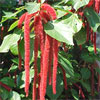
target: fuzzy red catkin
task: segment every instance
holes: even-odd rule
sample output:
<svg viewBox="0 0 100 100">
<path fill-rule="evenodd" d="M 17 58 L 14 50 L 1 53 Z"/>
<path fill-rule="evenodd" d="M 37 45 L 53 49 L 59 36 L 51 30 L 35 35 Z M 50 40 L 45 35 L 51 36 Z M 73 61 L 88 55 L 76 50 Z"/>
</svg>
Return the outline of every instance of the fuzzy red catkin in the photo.
<svg viewBox="0 0 100 100">
<path fill-rule="evenodd" d="M 34 70 L 35 74 L 34 74 L 33 87 L 33 96 L 32 100 L 36 100 L 36 87 L 37 75 L 38 70 L 37 67 L 37 62 L 38 52 L 39 40 L 37 36 L 35 36 L 34 45 Z"/>
<path fill-rule="evenodd" d="M 6 89 L 6 90 L 10 92 L 11 90 L 11 88 L 7 85 L 1 82 L 0 81 L 0 85 Z"/>
<path fill-rule="evenodd" d="M 54 39 L 53 42 L 53 59 L 54 57 L 53 62 L 53 78 L 52 76 L 53 82 L 53 87 L 52 85 L 53 90 L 53 94 L 56 94 L 56 82 L 57 72 L 58 58 L 58 41 Z"/>
<path fill-rule="evenodd" d="M 31 17 L 28 13 L 25 18 L 24 29 L 24 40 L 25 44 L 24 42 L 25 48 L 25 88 L 26 98 L 28 96 L 29 88 L 29 81 L 30 73 L 29 75 L 30 71 L 29 65 L 30 57 L 30 28 L 29 24 L 30 24 Z"/>
<path fill-rule="evenodd" d="M 21 70 L 22 58 L 19 48 L 19 45 L 21 40 L 22 39 L 18 40 L 17 45 L 18 43 L 18 58 L 19 60 L 18 69 Z"/>
<path fill-rule="evenodd" d="M 39 70 L 37 69 L 38 46 L 39 46 L 39 41 L 40 41 L 40 49 L 41 49 L 41 51 L 43 53 L 44 44 L 43 43 L 44 42 L 44 38 L 43 38 L 43 26 L 42 26 L 42 20 L 41 20 L 41 17 L 39 15 L 35 16 L 35 18 L 34 18 L 34 33 L 35 33 L 35 40 L 34 40 L 34 70 L 35 70 L 35 76 L 34 76 L 34 81 L 33 81 L 33 100 L 35 100 L 36 99 L 36 81 L 37 81 L 37 70 Z M 42 56 L 41 56 L 41 59 L 42 59 Z M 43 66 L 41 65 L 41 67 Z M 42 54 L 41 54 L 42 55 Z M 42 70 L 42 69 L 41 70 Z"/>
<path fill-rule="evenodd" d="M 99 10 L 100 5 L 99 7 L 100 1 L 100 0 L 95 0 L 95 10 L 98 14 L 100 9 Z"/>
<path fill-rule="evenodd" d="M 94 0 L 90 0 L 88 4 L 87 3 L 86 7 L 90 7 L 94 4 Z"/>
<path fill-rule="evenodd" d="M 57 19 L 56 12 L 53 7 L 52 8 L 49 4 L 43 3 L 41 6 L 41 7 L 42 10 L 46 10 L 50 15 L 52 19 L 53 20 Z"/>
<path fill-rule="evenodd" d="M 48 62 L 50 50 L 51 38 L 49 35 L 46 35 L 45 45 L 44 48 L 43 61 L 43 71 L 41 79 L 40 90 L 40 100 L 45 100 L 45 96 L 46 90 L 47 81 L 48 67 Z"/>
<path fill-rule="evenodd" d="M 91 75 L 92 73 L 91 82 L 91 95 L 94 96 L 94 69 L 92 64 L 91 66 Z"/>
<path fill-rule="evenodd" d="M 41 16 L 37 15 L 39 16 L 35 16 L 34 21 L 34 31 L 36 35 L 40 38 L 40 42 L 41 56 L 41 62 L 40 60 L 41 64 L 41 75 L 43 70 L 43 69 L 42 65 L 43 67 L 43 59 L 44 45 L 44 34 L 42 22 Z"/>
<path fill-rule="evenodd" d="M 63 76 L 64 86 L 67 91 L 67 88 L 68 90 L 67 85 L 66 73 L 63 67 L 59 64 L 58 65 L 61 69 L 63 73 Z"/>
<path fill-rule="evenodd" d="M 23 21 L 24 23 L 25 18 L 28 13 L 27 12 L 23 14 L 19 19 L 18 24 L 18 28 L 20 28 L 21 30 L 22 26 Z"/>
<path fill-rule="evenodd" d="M 94 53 L 96 54 L 97 53 L 96 46 L 96 32 L 94 32 L 94 42 L 93 40 L 94 44 L 93 42 L 94 48 Z"/>
<path fill-rule="evenodd" d="M 50 50 L 49 59 L 48 74 L 49 85 L 51 85 L 52 81 L 52 68 L 51 68 L 53 56 L 53 38 L 51 38 Z"/>
<path fill-rule="evenodd" d="M 45 13 L 42 9 L 40 12 L 40 16 L 42 17 L 44 24 L 51 20 L 52 20 L 50 16 L 46 11 Z"/>
</svg>

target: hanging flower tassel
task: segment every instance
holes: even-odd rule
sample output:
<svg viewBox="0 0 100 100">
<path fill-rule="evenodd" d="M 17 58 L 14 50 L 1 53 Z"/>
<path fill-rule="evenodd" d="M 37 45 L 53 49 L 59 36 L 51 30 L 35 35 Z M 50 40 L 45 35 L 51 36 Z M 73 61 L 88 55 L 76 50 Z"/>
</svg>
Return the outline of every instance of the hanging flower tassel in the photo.
<svg viewBox="0 0 100 100">
<path fill-rule="evenodd" d="M 52 77 L 53 81 L 53 87 L 52 85 L 53 89 L 53 94 L 56 94 L 56 84 L 57 72 L 58 58 L 58 41 L 54 39 L 53 42 L 53 59 L 54 57 L 53 62 L 53 79 Z"/>
</svg>

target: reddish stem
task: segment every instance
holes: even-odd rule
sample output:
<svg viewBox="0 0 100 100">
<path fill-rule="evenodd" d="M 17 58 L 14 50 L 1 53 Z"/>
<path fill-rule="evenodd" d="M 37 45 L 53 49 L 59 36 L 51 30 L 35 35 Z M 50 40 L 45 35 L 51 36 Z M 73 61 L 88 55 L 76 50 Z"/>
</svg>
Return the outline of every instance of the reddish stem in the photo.
<svg viewBox="0 0 100 100">
<path fill-rule="evenodd" d="M 64 86 L 67 91 L 67 88 L 68 90 L 67 85 L 66 73 L 63 67 L 59 64 L 58 66 L 60 67 L 63 73 Z"/>
<path fill-rule="evenodd" d="M 93 42 L 94 48 L 94 53 L 96 54 L 97 53 L 96 46 L 96 31 L 94 34 L 94 44 Z"/>
<path fill-rule="evenodd" d="M 0 81 L 0 85 L 6 89 L 6 90 L 10 92 L 12 90 L 9 86 L 5 84 Z"/>
</svg>

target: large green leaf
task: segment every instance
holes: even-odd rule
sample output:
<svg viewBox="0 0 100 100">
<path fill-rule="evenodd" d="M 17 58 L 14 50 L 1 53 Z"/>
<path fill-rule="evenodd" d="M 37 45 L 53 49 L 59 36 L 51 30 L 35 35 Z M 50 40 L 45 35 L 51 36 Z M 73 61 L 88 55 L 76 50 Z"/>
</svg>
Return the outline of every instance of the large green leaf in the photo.
<svg viewBox="0 0 100 100">
<path fill-rule="evenodd" d="M 11 53 L 14 55 L 18 55 L 18 45 L 16 43 L 14 46 L 13 44 L 10 48 Z"/>
<path fill-rule="evenodd" d="M 14 80 L 9 77 L 5 77 L 0 80 L 0 81 L 7 85 L 11 87 L 14 87 L 15 85 Z"/>
<path fill-rule="evenodd" d="M 72 28 L 74 32 L 75 33 L 79 32 L 82 27 L 82 21 L 79 19 L 77 14 L 69 14 L 63 18 L 65 19 L 61 21 L 65 24 L 66 24 Z"/>
<path fill-rule="evenodd" d="M 81 68 L 81 72 L 80 70 L 83 80 L 84 78 L 85 80 L 90 78 L 91 74 L 90 70 L 87 68 Z"/>
<path fill-rule="evenodd" d="M 86 81 L 80 80 L 80 82 L 85 89 L 89 92 L 91 92 L 91 85 L 89 81 L 88 80 Z"/>
<path fill-rule="evenodd" d="M 10 31 L 14 29 L 18 24 L 18 20 L 14 22 L 10 27 L 8 31 Z"/>
<path fill-rule="evenodd" d="M 100 18 L 98 14 L 92 9 L 94 8 L 86 8 L 84 11 L 84 15 L 85 15 L 88 21 L 90 26 L 93 30 L 95 33 L 100 25 Z"/>
<path fill-rule="evenodd" d="M 10 34 L 6 36 L 5 35 L 3 42 L 0 47 L 0 52 L 3 53 L 8 52 L 11 46 L 15 45 L 16 44 L 17 44 L 18 39 L 19 41 L 20 35 L 14 34 Z"/>
<path fill-rule="evenodd" d="M 74 32 L 72 28 L 65 24 L 60 22 L 57 23 L 53 22 L 48 22 L 48 23 L 44 25 L 45 32 L 52 37 L 58 40 L 59 41 L 64 42 L 68 44 L 73 45 L 73 34 Z"/>
<path fill-rule="evenodd" d="M 20 88 L 24 88 L 25 86 L 25 71 L 24 71 L 20 73 L 17 79 L 17 86 Z M 32 79 L 34 76 L 34 70 L 32 69 L 30 69 L 30 84 L 32 80 Z"/>
<path fill-rule="evenodd" d="M 56 90 L 57 93 L 54 95 L 52 91 L 52 85 L 48 85 L 47 88 L 47 95 L 50 99 L 51 100 L 57 100 L 57 99 L 61 94 L 62 93 L 64 88 L 63 84 L 63 80 L 60 75 L 57 75 Z"/>
<path fill-rule="evenodd" d="M 71 0 L 73 4 L 74 9 L 77 10 L 82 7 L 88 4 L 90 0 Z"/>
<path fill-rule="evenodd" d="M 25 4 L 25 8 L 29 13 L 29 14 L 37 12 L 39 9 L 40 11 L 40 4 L 35 2 L 30 2 Z"/>
<path fill-rule="evenodd" d="M 81 45 L 85 43 L 86 41 L 86 31 L 83 27 L 79 32 L 74 35 L 74 39 L 76 40 L 77 44 L 77 45 Z"/>
<path fill-rule="evenodd" d="M 65 73 L 69 75 L 66 76 L 74 77 L 74 72 L 73 67 L 69 61 L 64 57 L 60 54 L 58 56 L 58 61 L 62 66 L 65 70 L 67 72 Z"/>
<path fill-rule="evenodd" d="M 3 100 L 9 100 L 6 98 L 9 98 L 10 92 L 5 89 L 4 87 L 0 86 L 0 96 L 2 99 Z"/>
<path fill-rule="evenodd" d="M 8 100 L 21 100 L 21 99 L 20 95 L 16 92 L 15 91 L 12 91 L 11 90 L 10 95 Z"/>
<path fill-rule="evenodd" d="M 65 42 L 67 44 L 73 45 L 73 35 L 78 32 L 81 28 L 82 26 L 82 22 L 79 20 L 77 15 L 75 14 L 71 14 L 69 17 L 68 15 L 66 19 L 65 17 L 62 21 L 58 22 L 60 21 L 56 22 L 58 21 L 48 22 L 48 23 L 44 25 L 45 32 L 52 37 L 58 40 L 58 41 Z"/>
</svg>

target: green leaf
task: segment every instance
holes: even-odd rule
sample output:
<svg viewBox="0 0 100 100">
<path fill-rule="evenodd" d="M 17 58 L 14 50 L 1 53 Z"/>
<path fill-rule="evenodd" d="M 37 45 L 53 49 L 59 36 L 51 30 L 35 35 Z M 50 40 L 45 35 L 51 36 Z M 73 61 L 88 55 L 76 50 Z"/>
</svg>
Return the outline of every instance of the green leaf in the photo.
<svg viewBox="0 0 100 100">
<path fill-rule="evenodd" d="M 62 23 L 69 25 L 67 26 L 71 27 L 74 32 L 75 33 L 79 32 L 81 30 L 82 26 L 82 21 L 79 19 L 77 14 L 67 14 L 69 15 L 62 17 L 65 19 L 61 21 L 64 22 Z"/>
<path fill-rule="evenodd" d="M 77 91 L 75 89 L 71 89 L 72 95 L 73 96 L 75 100 L 79 100 L 79 96 Z"/>
<path fill-rule="evenodd" d="M 91 56 L 88 52 L 84 52 L 81 54 L 81 58 L 85 61 L 89 63 L 93 63 L 96 59 L 96 57 L 92 55 Z"/>
<path fill-rule="evenodd" d="M 91 85 L 88 80 L 86 81 L 80 80 L 81 83 L 84 88 L 87 88 L 85 89 L 89 92 L 91 92 L 91 86 L 89 85 Z"/>
<path fill-rule="evenodd" d="M 13 30 L 18 24 L 18 20 L 16 21 L 12 24 L 8 30 L 9 31 Z"/>
<path fill-rule="evenodd" d="M 15 72 L 18 68 L 18 66 L 14 65 L 10 67 L 9 71 L 11 72 Z"/>
<path fill-rule="evenodd" d="M 89 25 L 93 30 L 95 33 L 100 25 L 100 18 L 98 14 L 92 9 L 94 8 L 86 8 L 84 11 L 84 15 L 85 15 L 89 23 Z"/>
<path fill-rule="evenodd" d="M 72 2 L 72 4 L 75 10 L 77 10 L 82 7 L 88 4 L 90 0 L 71 0 Z"/>
<path fill-rule="evenodd" d="M 10 48 L 11 53 L 14 55 L 18 55 L 18 45 L 16 43 L 14 46 L 13 44 Z"/>
<path fill-rule="evenodd" d="M 24 88 L 25 86 L 25 71 L 24 71 L 20 73 L 17 79 L 17 86 L 20 88 Z M 34 70 L 32 69 L 30 69 L 30 84 L 32 80 L 32 79 L 34 76 Z"/>
<path fill-rule="evenodd" d="M 60 75 L 57 75 L 57 79 L 56 92 L 58 92 L 54 95 L 52 91 L 52 85 L 48 85 L 47 88 L 47 95 L 50 99 L 51 100 L 57 100 L 57 99 L 62 93 L 64 88 L 63 84 L 63 80 Z"/>
<path fill-rule="evenodd" d="M 100 75 L 100 68 L 95 68 L 96 72 L 98 72 Z"/>
<path fill-rule="evenodd" d="M 0 87 L 0 96 L 2 99 L 3 100 L 8 100 L 10 93 L 10 92 L 6 90 L 6 89 L 1 86 Z"/>
<path fill-rule="evenodd" d="M 77 43 L 77 45 L 81 45 L 85 43 L 86 41 L 86 31 L 83 27 L 79 32 L 74 35 L 74 37 Z"/>
<path fill-rule="evenodd" d="M 80 31 L 80 30 L 82 26 L 82 22 L 79 20 L 77 15 L 75 14 L 70 14 L 70 17 L 69 15 L 65 17 L 64 18 L 63 20 L 59 22 L 60 21 L 56 22 L 58 21 L 48 22 L 48 23 L 44 25 L 45 32 L 52 37 L 58 40 L 58 41 L 65 42 L 67 44 L 73 45 L 73 35 L 79 31 Z"/>
<path fill-rule="evenodd" d="M 72 28 L 67 25 L 60 22 L 56 23 L 52 22 L 48 22 L 48 23 L 44 25 L 45 32 L 52 37 L 61 42 L 64 42 L 68 44 L 73 45 L 73 34 L 74 32 Z"/>
<path fill-rule="evenodd" d="M 5 36 L 3 41 L 0 47 L 0 52 L 3 53 L 8 52 L 11 47 L 12 46 L 16 44 L 18 43 L 16 42 L 20 39 L 20 35 L 14 34 L 10 34 L 6 36 Z"/>
<path fill-rule="evenodd" d="M 11 87 L 14 87 L 15 85 L 14 80 L 9 77 L 5 77 L 0 80 L 0 81 L 7 85 Z"/>
<path fill-rule="evenodd" d="M 90 78 L 91 74 L 90 70 L 87 68 L 81 68 L 80 73 L 81 71 L 82 78 L 86 80 Z"/>
<path fill-rule="evenodd" d="M 40 11 L 40 3 L 32 2 L 27 3 L 25 4 L 25 8 L 28 12 L 29 14 L 37 12 L 39 9 Z"/>
<path fill-rule="evenodd" d="M 10 91 L 10 96 L 8 100 L 21 100 L 21 98 L 19 94 L 17 92 L 13 91 L 11 93 Z"/>
<path fill-rule="evenodd" d="M 58 61 L 62 66 L 65 70 L 67 72 L 65 73 L 69 75 L 66 76 L 74 77 L 74 73 L 73 66 L 71 64 L 66 58 L 59 54 L 58 57 Z"/>
</svg>

